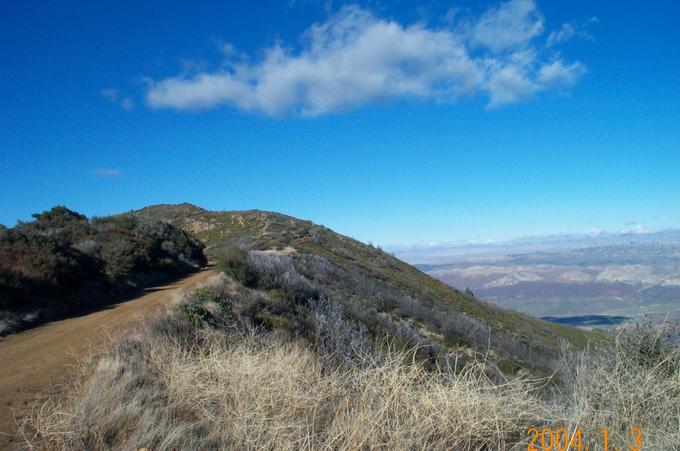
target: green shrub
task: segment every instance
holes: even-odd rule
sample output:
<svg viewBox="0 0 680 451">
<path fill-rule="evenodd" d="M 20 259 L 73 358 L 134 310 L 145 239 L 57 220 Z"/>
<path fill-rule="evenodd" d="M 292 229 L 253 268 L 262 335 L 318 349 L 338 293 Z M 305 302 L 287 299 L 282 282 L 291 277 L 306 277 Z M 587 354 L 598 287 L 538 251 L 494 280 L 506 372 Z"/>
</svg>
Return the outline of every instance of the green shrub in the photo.
<svg viewBox="0 0 680 451">
<path fill-rule="evenodd" d="M 195 290 L 183 298 L 181 302 L 174 307 L 179 316 L 196 325 L 205 324 L 212 326 L 222 326 L 234 324 L 235 319 L 232 302 L 214 290 L 209 288 L 200 288 Z"/>
<path fill-rule="evenodd" d="M 251 268 L 248 261 L 248 252 L 238 247 L 226 247 L 221 249 L 216 254 L 219 269 L 229 276 L 248 287 L 253 287 L 257 285 L 257 274 Z"/>
<path fill-rule="evenodd" d="M 39 308 L 47 302 L 71 305 L 104 298 L 109 289 L 149 279 L 147 275 L 175 273 L 204 265 L 203 244 L 190 234 L 169 224 L 141 219 L 126 215 L 88 220 L 85 216 L 60 205 L 48 211 L 33 215 L 34 221 L 22 223 L 13 228 L 0 230 L 0 310 Z M 98 294 L 93 296 L 93 288 Z"/>
</svg>

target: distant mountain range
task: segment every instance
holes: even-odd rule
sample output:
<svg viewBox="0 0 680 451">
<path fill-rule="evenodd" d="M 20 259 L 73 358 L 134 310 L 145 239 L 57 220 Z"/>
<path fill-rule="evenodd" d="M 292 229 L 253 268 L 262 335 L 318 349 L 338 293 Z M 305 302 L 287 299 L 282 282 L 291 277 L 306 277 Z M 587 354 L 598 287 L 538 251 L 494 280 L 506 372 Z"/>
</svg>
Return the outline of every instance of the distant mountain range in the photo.
<svg viewBox="0 0 680 451">
<path fill-rule="evenodd" d="M 468 261 L 472 258 L 496 258 L 509 255 L 582 248 L 621 245 L 659 244 L 674 245 L 680 245 L 680 229 L 669 229 L 660 231 L 648 232 L 607 232 L 601 231 L 589 234 L 566 234 L 522 237 L 506 241 L 496 241 L 480 242 L 470 241 L 441 243 L 417 244 L 410 246 L 396 246 L 387 248 L 403 259 L 413 264 L 435 264 L 450 263 L 457 260 Z"/>
<path fill-rule="evenodd" d="M 436 246 L 397 250 L 396 255 L 431 275 L 453 286 L 468 287 L 479 297 L 500 305 L 538 316 L 557 315 L 640 315 L 648 313 L 680 312 L 680 230 L 666 230 L 652 233 L 601 233 L 590 235 L 566 235 L 522 238 L 504 243 L 452 245 Z"/>
</svg>

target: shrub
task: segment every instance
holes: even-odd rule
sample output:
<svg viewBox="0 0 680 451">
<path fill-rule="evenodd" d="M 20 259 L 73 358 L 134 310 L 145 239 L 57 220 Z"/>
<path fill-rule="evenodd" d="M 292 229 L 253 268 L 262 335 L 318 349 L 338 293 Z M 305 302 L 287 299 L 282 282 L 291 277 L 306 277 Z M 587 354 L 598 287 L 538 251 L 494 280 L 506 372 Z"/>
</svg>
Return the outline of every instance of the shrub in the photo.
<svg viewBox="0 0 680 451">
<path fill-rule="evenodd" d="M 213 252 L 218 262 L 218 268 L 227 275 L 240 282 L 245 286 L 250 287 L 254 287 L 257 283 L 257 276 L 250 266 L 248 259 L 248 252 L 241 248 L 237 247 L 225 247 Z"/>
<path fill-rule="evenodd" d="M 101 265 L 98 261 L 73 249 L 63 236 L 43 234 L 29 228 L 21 227 L 5 231 L 0 239 L 0 291 L 6 292 L 6 297 L 0 301 L 0 308 L 9 308 L 18 307 L 31 296 L 51 294 L 59 296 L 75 288 L 83 278 L 96 277 Z"/>
<path fill-rule="evenodd" d="M 580 352 L 573 351 L 565 345 L 558 367 L 559 389 L 553 400 L 566 426 L 582 428 L 584 434 L 598 434 L 603 427 L 608 428 L 611 443 L 624 443 L 630 441 L 630 429 L 639 428 L 644 434 L 644 449 L 655 449 L 664 450 L 679 449 L 680 435 L 680 348 L 664 340 L 664 333 L 670 330 L 677 336 L 678 326 L 665 325 L 661 327 L 649 325 L 639 325 L 622 332 L 612 347 L 597 351 L 590 349 Z"/>
<path fill-rule="evenodd" d="M 263 252 L 251 251 L 248 255 L 248 264 L 255 275 L 257 280 L 257 286 L 266 289 L 280 289 L 284 293 L 292 300 L 303 303 L 311 299 L 317 298 L 320 294 L 320 288 L 306 277 L 298 272 L 293 257 L 286 255 L 281 255 L 270 252 Z"/>
<path fill-rule="evenodd" d="M 232 303 L 229 299 L 220 295 L 217 290 L 206 288 L 198 288 L 182 299 L 175 307 L 177 313 L 188 321 L 197 325 L 206 324 L 215 327 L 221 327 L 233 325 L 235 322 Z"/>
<path fill-rule="evenodd" d="M 372 348 L 366 337 L 367 333 L 365 326 L 346 317 L 341 305 L 337 302 L 332 302 L 327 298 L 323 297 L 318 300 L 311 301 L 310 305 L 316 321 L 316 332 L 319 341 L 318 348 L 322 356 L 336 366 L 362 361 Z"/>
<path fill-rule="evenodd" d="M 0 309 L 23 313 L 59 308 L 65 311 L 76 306 L 103 300 L 111 289 L 143 284 L 155 275 L 181 272 L 204 265 L 203 244 L 191 235 L 168 224 L 140 220 L 126 215 L 88 220 L 85 216 L 63 207 L 56 207 L 48 211 L 34 215 L 35 221 L 21 223 L 12 228 L 0 230 Z"/>
</svg>

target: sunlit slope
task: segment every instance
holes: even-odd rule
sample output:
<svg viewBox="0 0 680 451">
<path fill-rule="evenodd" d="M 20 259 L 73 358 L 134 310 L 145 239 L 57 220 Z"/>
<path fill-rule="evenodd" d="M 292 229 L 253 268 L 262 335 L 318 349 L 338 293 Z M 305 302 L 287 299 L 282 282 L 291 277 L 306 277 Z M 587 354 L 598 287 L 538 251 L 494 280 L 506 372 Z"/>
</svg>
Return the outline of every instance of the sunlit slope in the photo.
<svg viewBox="0 0 680 451">
<path fill-rule="evenodd" d="M 261 211 L 211 212 L 189 204 L 151 206 L 130 214 L 166 221 L 192 232 L 206 243 L 208 254 L 218 255 L 221 248 L 237 246 L 259 251 L 274 250 L 294 262 L 296 270 L 346 305 L 346 310 L 376 335 L 394 336 L 407 343 L 426 347 L 434 355 L 460 350 L 467 356 L 487 355 L 506 371 L 515 372 L 526 370 L 533 372 L 548 372 L 563 340 L 580 349 L 588 342 L 599 343 L 605 339 L 601 334 L 554 324 L 509 310 L 505 310 L 464 294 L 377 248 L 339 234 L 323 226 L 281 214 Z"/>
</svg>

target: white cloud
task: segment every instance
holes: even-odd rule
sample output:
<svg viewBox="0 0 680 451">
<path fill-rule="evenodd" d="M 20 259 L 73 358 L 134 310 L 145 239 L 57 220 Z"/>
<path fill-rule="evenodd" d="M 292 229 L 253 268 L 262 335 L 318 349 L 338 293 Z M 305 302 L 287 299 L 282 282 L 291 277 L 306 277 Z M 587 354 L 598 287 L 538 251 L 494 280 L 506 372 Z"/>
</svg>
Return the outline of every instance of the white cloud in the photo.
<svg viewBox="0 0 680 451">
<path fill-rule="evenodd" d="M 119 177 L 123 175 L 123 173 L 121 170 L 114 168 L 104 168 L 101 167 L 94 169 L 93 174 L 99 177 L 106 178 L 114 178 Z"/>
<path fill-rule="evenodd" d="M 301 50 L 296 51 L 278 44 L 263 50 L 259 59 L 245 57 L 239 58 L 231 44 L 222 48 L 224 57 L 231 58 L 220 70 L 198 72 L 191 75 L 181 74 L 149 83 L 146 100 L 151 107 L 198 110 L 226 104 L 242 110 L 275 116 L 289 114 L 312 116 L 350 110 L 366 104 L 413 98 L 449 103 L 463 97 L 481 95 L 488 98 L 488 106 L 493 107 L 526 99 L 543 90 L 573 85 L 585 71 L 585 66 L 578 62 L 567 63 L 558 58 L 548 58 L 545 42 L 539 42 L 543 31 L 543 18 L 532 0 L 510 0 L 486 11 L 480 17 L 463 19 L 444 28 L 427 27 L 423 24 L 403 25 L 395 21 L 378 18 L 370 12 L 357 6 L 347 6 L 324 22 L 314 24 L 303 34 Z"/>
<path fill-rule="evenodd" d="M 235 54 L 236 50 L 234 46 L 230 43 L 226 42 L 219 42 L 218 46 L 221 52 L 226 56 L 231 56 Z"/>
<path fill-rule="evenodd" d="M 525 46 L 534 38 L 542 33 L 544 24 L 543 17 L 537 10 L 533 0 L 512 0 L 503 3 L 496 7 L 491 9 L 484 13 L 474 26 L 472 34 L 474 42 L 495 51 L 502 51 L 508 49 Z"/>
<path fill-rule="evenodd" d="M 549 34 L 547 41 L 547 45 L 550 46 L 561 43 L 565 42 L 572 39 L 576 33 L 576 29 L 574 25 L 570 23 L 564 23 L 559 31 L 554 31 Z"/>
<path fill-rule="evenodd" d="M 576 62 L 566 65 L 561 60 L 556 60 L 550 63 L 546 64 L 540 67 L 538 78 L 539 82 L 546 88 L 559 87 L 565 87 L 573 85 L 586 71 L 585 67 L 581 62 Z"/>
<path fill-rule="evenodd" d="M 120 106 L 126 110 L 130 110 L 134 107 L 134 103 L 132 99 L 124 95 L 117 89 L 109 88 L 100 91 L 100 95 L 112 103 Z"/>
<path fill-rule="evenodd" d="M 594 39 L 586 30 L 589 25 L 599 22 L 596 16 L 591 18 L 580 24 L 572 22 L 562 24 L 561 29 L 549 33 L 546 44 L 550 47 L 556 45 L 566 42 L 575 38 L 580 38 L 590 40 Z"/>
<path fill-rule="evenodd" d="M 626 233 L 638 233 L 642 234 L 643 233 L 648 233 L 650 230 L 648 228 L 641 225 L 636 225 L 636 226 L 626 229 Z"/>
<path fill-rule="evenodd" d="M 606 234 L 606 230 L 602 228 L 596 227 L 592 227 L 585 232 L 586 235 L 591 236 L 598 236 Z"/>
<path fill-rule="evenodd" d="M 629 233 L 633 234 L 640 233 L 647 233 L 651 231 L 641 223 L 634 221 L 628 221 L 624 223 L 624 228 L 619 233 Z"/>
<path fill-rule="evenodd" d="M 540 89 L 539 85 L 528 77 L 523 71 L 521 66 L 509 65 L 493 71 L 488 84 L 488 90 L 490 94 L 490 100 L 489 107 L 495 107 L 504 104 L 516 102 L 532 95 Z"/>
</svg>

